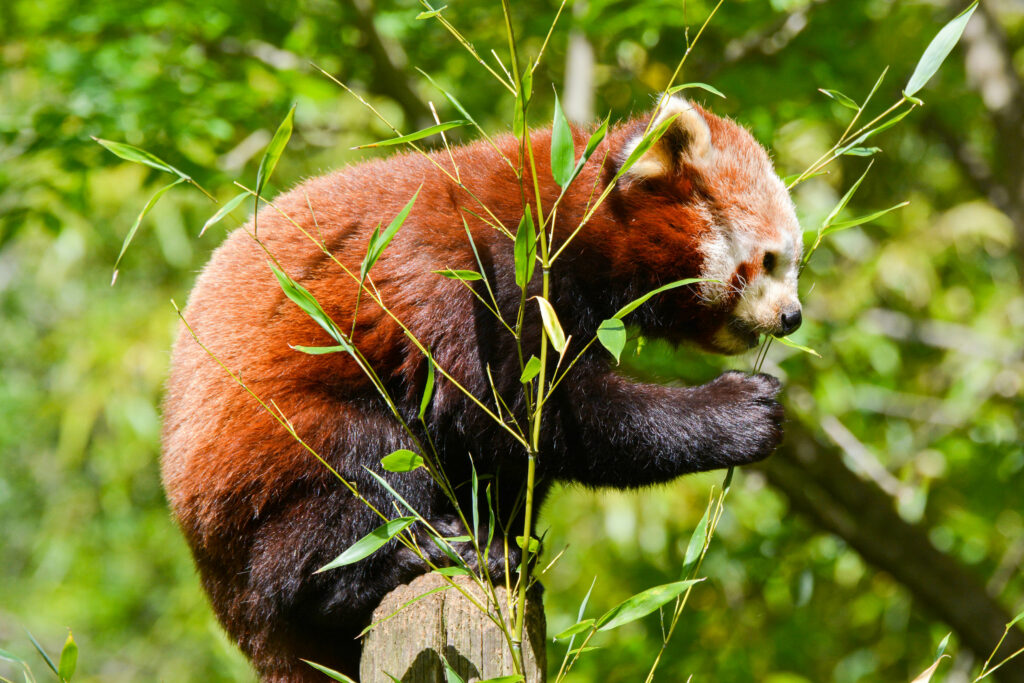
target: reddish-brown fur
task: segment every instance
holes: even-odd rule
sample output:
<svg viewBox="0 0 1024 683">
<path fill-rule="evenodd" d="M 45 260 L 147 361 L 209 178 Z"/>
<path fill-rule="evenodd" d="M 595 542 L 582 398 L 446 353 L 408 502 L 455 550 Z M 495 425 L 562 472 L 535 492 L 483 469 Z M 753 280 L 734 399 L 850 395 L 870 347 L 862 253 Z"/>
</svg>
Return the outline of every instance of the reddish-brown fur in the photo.
<svg viewBox="0 0 1024 683">
<path fill-rule="evenodd" d="M 203 583 L 222 622 L 268 681 L 325 680 L 296 659 L 301 656 L 353 673 L 359 647 L 352 640 L 383 593 L 425 569 L 391 546 L 356 566 L 313 576 L 312 572 L 379 523 L 182 329 L 176 345 L 165 405 L 163 476 L 171 504 L 196 557 Z M 351 327 L 358 285 L 313 243 L 314 237 L 356 275 L 375 225 L 387 225 L 419 188 L 419 196 L 405 224 L 369 274 L 388 307 L 465 387 L 490 404 L 485 368 L 489 365 L 505 398 L 521 411 L 518 362 L 505 333 L 462 284 L 432 273 L 443 268 L 478 270 L 462 225 L 466 219 L 507 319 L 520 297 L 513 281 L 512 241 L 472 215 L 484 213 L 477 201 L 421 156 L 406 154 L 369 162 L 313 179 L 278 197 L 260 213 L 257 235 L 285 272 L 309 290 L 344 331 Z M 387 510 L 388 498 L 364 471 L 393 449 L 409 445 L 364 374 L 347 354 L 307 355 L 291 348 L 336 343 L 284 295 L 268 267 L 268 256 L 251 237 L 252 224 L 233 232 L 203 270 L 184 315 L 207 348 L 253 392 L 282 410 L 303 440 Z M 540 499 L 553 479 L 567 479 L 597 485 L 640 486 L 695 470 L 739 464 L 768 455 L 781 436 L 775 383 L 764 377 L 727 376 L 694 390 L 631 383 L 612 374 L 602 350 L 589 351 L 553 399 L 540 466 Z M 661 177 L 624 177 L 554 267 L 551 297 L 576 351 L 618 307 L 655 287 L 703 272 L 701 245 L 712 228 L 703 217 L 723 207 L 749 204 L 749 212 L 762 211 L 761 198 L 746 196 L 752 159 L 768 164 L 763 151 L 740 127 L 701 111 L 723 162 L 709 169 L 687 161 L 684 140 L 676 140 L 680 163 Z M 447 381 L 440 381 L 427 416 L 445 465 L 460 482 L 471 454 L 479 471 L 511 473 L 499 514 L 508 515 L 522 477 L 523 457 L 517 448 Z M 392 319 L 363 293 L 353 339 L 409 419 L 414 417 L 426 374 L 425 360 Z M 630 319 L 646 332 L 714 347 L 711 335 L 727 321 L 739 291 L 709 307 L 691 287 L 662 294 Z M 512 232 L 522 213 L 520 187 L 509 165 L 484 141 L 452 150 L 465 185 Z M 646 118 L 615 127 L 574 182 L 558 210 L 554 246 L 561 245 L 622 162 L 623 146 L 645 130 Z M 446 520 L 447 504 L 422 471 L 387 477 L 427 513 Z M 538 131 L 531 139 L 545 211 L 560 193 L 549 171 L 550 132 Z M 530 302 L 524 337 L 536 348 L 539 320 Z M 518 141 L 504 136 L 496 144 L 516 164 Z M 452 171 L 450 157 L 442 150 L 430 158 Z M 578 156 L 588 135 L 578 129 L 574 134 Z M 619 433 L 602 433 L 616 423 Z"/>
</svg>

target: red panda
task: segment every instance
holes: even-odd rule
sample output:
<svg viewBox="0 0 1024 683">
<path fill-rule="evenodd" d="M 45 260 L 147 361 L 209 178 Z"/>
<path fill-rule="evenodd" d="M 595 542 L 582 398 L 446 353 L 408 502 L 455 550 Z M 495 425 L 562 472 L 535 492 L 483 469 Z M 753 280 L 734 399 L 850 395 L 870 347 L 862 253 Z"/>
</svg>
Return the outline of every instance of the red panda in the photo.
<svg viewBox="0 0 1024 683">
<path fill-rule="evenodd" d="M 432 162 L 450 170 L 457 165 L 463 188 L 425 157 L 408 153 L 371 161 L 310 180 L 278 197 L 259 213 L 257 245 L 250 225 L 232 232 L 201 273 L 183 315 L 200 340 L 247 388 L 287 416 L 298 436 L 380 509 L 391 509 L 390 496 L 363 468 L 379 473 L 442 533 L 465 534 L 448 500 L 423 469 L 399 475 L 382 471 L 380 458 L 412 442 L 349 354 L 307 355 L 292 346 L 332 346 L 330 337 L 284 295 L 268 265 L 268 251 L 346 332 L 354 323 L 353 339 L 410 424 L 414 425 L 428 370 L 424 357 L 387 313 L 363 295 L 355 320 L 357 285 L 312 239 L 357 273 L 373 229 L 389 223 L 420 188 L 408 218 L 370 272 L 381 298 L 452 376 L 484 403 L 494 403 L 487 370 L 514 414 L 524 414 L 520 366 L 512 337 L 462 284 L 434 273 L 442 269 L 479 269 L 463 223 L 465 219 L 500 311 L 510 320 L 519 306 L 512 241 L 479 218 L 481 202 L 512 232 L 522 216 L 520 185 L 512 169 L 520 152 L 518 139 L 508 136 L 432 154 Z M 162 475 L 173 511 L 192 549 L 205 589 L 222 624 L 252 661 L 264 682 L 326 681 L 299 659 L 313 660 L 357 678 L 360 647 L 355 638 L 384 594 L 427 569 L 411 552 L 393 543 L 361 562 L 322 573 L 313 573 L 381 522 L 201 348 L 183 327 L 175 346 L 164 406 Z M 587 340 L 619 307 L 662 284 L 697 276 L 709 281 L 660 293 L 630 316 L 642 333 L 729 354 L 753 347 L 761 333 L 787 334 L 802 321 L 796 283 L 802 238 L 792 204 L 765 151 L 744 128 L 679 98 L 670 98 L 658 112 L 613 127 L 558 206 L 553 244 L 563 244 L 595 197 L 612 179 L 649 127 L 676 116 L 664 136 L 618 179 L 607 199 L 561 255 L 550 277 L 550 300 L 572 340 Z M 783 414 L 774 377 L 729 372 L 701 387 L 672 387 L 634 382 L 613 372 L 607 354 L 591 347 L 572 368 L 549 400 L 538 467 L 537 506 L 555 480 L 624 488 L 650 485 L 693 472 L 751 463 L 769 455 L 781 440 Z M 448 381 L 439 380 L 424 419 L 451 482 L 468 481 L 471 461 L 480 474 L 495 474 L 496 515 L 520 530 L 522 513 L 513 508 L 525 477 L 526 457 L 516 442 Z M 550 131 L 534 131 L 531 138 L 543 205 L 549 209 L 561 192 L 550 172 Z M 541 320 L 529 306 L 523 332 L 527 349 L 539 347 Z M 490 553 L 491 575 L 504 573 L 503 549 Z M 588 139 L 585 130 L 572 131 L 578 155 Z M 538 268 L 529 292 L 540 289 Z"/>
</svg>

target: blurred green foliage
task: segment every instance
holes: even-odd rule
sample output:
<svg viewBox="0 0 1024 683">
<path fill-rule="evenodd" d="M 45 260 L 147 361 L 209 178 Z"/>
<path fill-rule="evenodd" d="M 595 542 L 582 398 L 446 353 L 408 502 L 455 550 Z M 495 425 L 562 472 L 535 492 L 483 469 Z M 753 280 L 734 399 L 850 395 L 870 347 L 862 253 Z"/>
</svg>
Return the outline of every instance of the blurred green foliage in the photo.
<svg viewBox="0 0 1024 683">
<path fill-rule="evenodd" d="M 167 180 L 151 170 L 121 162 L 89 139 L 94 136 L 140 145 L 183 169 L 225 201 L 235 178 L 252 185 L 260 153 L 289 106 L 297 102 L 295 134 L 271 182 L 285 184 L 366 157 L 349 147 L 391 135 L 365 109 L 310 66 L 310 61 L 336 75 L 409 130 L 424 116 L 422 102 L 434 100 L 443 120 L 452 117 L 447 101 L 411 68 L 420 67 L 453 92 L 489 131 L 508 129 L 513 103 L 436 22 L 414 20 L 421 8 L 413 2 L 232 2 L 11 0 L 0 4 L 0 560 L 0 646 L 30 656 L 25 627 L 55 651 L 72 625 L 81 649 L 78 681 L 252 680 L 246 664 L 216 626 L 161 492 L 158 471 L 160 393 L 176 318 L 168 300 L 184 301 L 195 273 L 232 222 L 195 237 L 216 206 L 184 185 L 168 194 L 145 221 L 112 289 L 108 280 L 124 235 L 148 197 Z M 827 239 L 803 276 L 806 324 L 796 338 L 823 353 L 821 361 L 775 345 L 765 369 L 784 378 L 791 418 L 828 446 L 840 439 L 856 472 L 875 459 L 904 519 L 925 523 L 933 543 L 971 568 L 1005 606 L 1024 601 L 1024 526 L 1019 493 L 1024 485 L 1021 249 L 1009 218 L 988 203 L 937 129 L 952 131 L 998 169 L 999 141 L 983 101 L 968 88 L 959 51 L 920 95 L 927 105 L 876 141 L 884 150 L 848 213 L 856 216 L 909 198 L 909 208 Z M 786 499 L 755 470 L 739 474 L 697 591 L 659 671 L 661 680 L 768 681 L 906 681 L 927 666 L 945 627 L 914 606 L 905 587 L 867 565 L 844 542 L 791 513 Z M 885 65 L 893 67 L 877 101 L 893 102 L 930 37 L 955 10 L 923 1 L 733 0 L 725 4 L 679 79 L 710 82 L 729 96 L 707 104 L 747 125 L 772 150 L 782 176 L 800 171 L 841 133 L 850 113 L 815 90 L 833 87 L 861 100 Z M 570 547 L 544 580 L 551 633 L 569 626 L 595 574 L 590 616 L 647 587 L 678 579 L 683 551 L 719 473 L 642 494 L 568 490 L 555 495 L 544 512 L 549 548 Z M 567 12 L 535 81 L 534 122 L 550 117 L 551 87 L 563 81 L 568 28 L 579 28 L 595 47 L 597 111 L 618 118 L 646 109 L 685 49 L 686 26 L 697 27 L 710 9 L 708 1 L 594 0 Z M 598 637 L 602 649 L 583 658 L 571 680 L 636 681 L 645 674 L 660 638 L 655 618 Z M 700 382 L 727 366 L 750 369 L 751 357 L 722 360 L 652 342 L 628 366 L 637 375 Z M 813 231 L 867 161 L 850 157 L 794 192 L 802 222 Z M 445 16 L 469 35 L 481 54 L 504 50 L 504 28 L 497 4 L 452 2 Z M 513 5 L 524 55 L 535 55 L 557 6 L 534 0 Z M 1016 45 L 1024 38 L 1024 13 L 1007 6 L 998 15 Z M 384 70 L 376 39 L 403 78 Z"/>
</svg>

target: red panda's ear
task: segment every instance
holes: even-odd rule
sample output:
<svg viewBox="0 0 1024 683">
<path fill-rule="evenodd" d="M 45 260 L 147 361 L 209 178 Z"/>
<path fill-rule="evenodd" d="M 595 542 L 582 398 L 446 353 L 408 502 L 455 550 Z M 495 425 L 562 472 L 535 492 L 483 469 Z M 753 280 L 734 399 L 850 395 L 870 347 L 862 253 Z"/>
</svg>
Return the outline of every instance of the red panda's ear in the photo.
<svg viewBox="0 0 1024 683">
<path fill-rule="evenodd" d="M 667 119 L 674 117 L 673 121 L 662 137 L 627 171 L 627 175 L 643 178 L 649 178 L 668 175 L 677 169 L 683 158 L 698 164 L 710 159 L 714 150 L 712 145 L 710 131 L 704 117 L 698 109 L 683 97 L 674 96 L 667 99 L 658 112 L 649 130 L 654 130 Z M 642 140 L 642 134 L 626 143 L 622 156 L 623 162 Z"/>
</svg>

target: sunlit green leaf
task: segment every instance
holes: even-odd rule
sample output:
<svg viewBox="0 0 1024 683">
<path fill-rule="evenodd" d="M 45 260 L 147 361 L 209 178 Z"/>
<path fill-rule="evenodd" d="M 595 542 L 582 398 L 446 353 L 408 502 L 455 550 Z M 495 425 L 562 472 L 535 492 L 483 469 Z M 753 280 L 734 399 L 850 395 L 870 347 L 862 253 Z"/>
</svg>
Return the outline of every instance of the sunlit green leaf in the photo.
<svg viewBox="0 0 1024 683">
<path fill-rule="evenodd" d="M 271 265 L 272 270 L 286 296 L 295 303 L 347 351 L 352 352 L 351 344 L 333 321 L 327 314 L 310 292 L 296 282 L 289 276 L 275 266 Z M 309 349 L 314 349 L 319 347 L 302 347 L 301 351 L 309 353 Z M 323 351 L 329 353 L 334 351 Z"/>
<path fill-rule="evenodd" d="M 529 540 L 528 548 L 524 548 L 524 536 L 515 536 L 516 544 L 521 548 L 527 550 L 528 553 L 532 554 L 536 554 L 540 547 L 540 543 L 537 538 L 531 537 Z"/>
<path fill-rule="evenodd" d="M 144 218 L 166 192 L 175 186 L 185 181 L 184 177 L 179 179 L 159 189 L 148 201 L 136 219 L 133 225 L 124 239 L 121 249 L 114 265 L 114 272 L 112 284 L 116 281 L 118 271 L 118 267 L 129 245 L 136 234 L 141 223 Z"/>
<path fill-rule="evenodd" d="M 878 147 L 850 147 L 844 149 L 842 153 L 844 155 L 850 156 L 867 157 L 872 156 L 882 150 Z"/>
<path fill-rule="evenodd" d="M 527 362 L 521 374 L 520 381 L 525 384 L 530 381 L 539 374 L 541 367 L 541 361 L 535 356 L 531 356 Z"/>
<path fill-rule="evenodd" d="M 597 622 L 598 630 L 609 630 L 644 617 L 677 597 L 690 587 L 704 579 L 693 579 L 661 585 L 648 589 L 625 600 L 604 614 Z"/>
<path fill-rule="evenodd" d="M 560 640 L 570 638 L 575 635 L 591 629 L 596 622 L 595 619 L 587 619 L 571 626 L 553 637 L 556 640 Z"/>
<path fill-rule="evenodd" d="M 684 556 L 684 571 L 687 571 L 695 564 L 702 554 L 707 543 L 707 532 L 709 517 L 711 510 L 710 503 L 690 538 Z"/>
<path fill-rule="evenodd" d="M 854 100 L 837 90 L 819 88 L 819 91 L 844 106 L 855 111 L 859 111 L 860 107 Z"/>
<path fill-rule="evenodd" d="M 361 145 L 351 148 L 354 149 L 361 149 L 391 146 L 418 140 L 458 127 L 469 125 L 470 121 L 461 119 L 447 122 L 432 126 L 415 132 L 410 134 L 375 142 Z"/>
<path fill-rule="evenodd" d="M 688 278 L 667 284 L 649 292 L 625 305 L 617 311 L 613 317 L 617 319 L 621 319 L 656 295 L 669 290 L 688 285 L 700 282 L 715 282 L 717 281 L 701 278 Z"/>
<path fill-rule="evenodd" d="M 530 206 L 526 206 L 518 227 L 514 244 L 515 273 L 516 283 L 520 288 L 525 288 L 532 278 L 534 273 L 536 262 L 536 232 Z"/>
<path fill-rule="evenodd" d="M 447 278 L 465 281 L 474 281 L 482 279 L 482 276 L 479 272 L 470 270 L 443 269 L 445 270 L 437 270 L 433 272 Z"/>
<path fill-rule="evenodd" d="M 534 297 L 538 303 L 544 328 L 552 345 L 557 352 L 561 354 L 565 348 L 566 342 L 566 338 L 556 313 L 550 303 L 544 297 L 539 296 Z"/>
<path fill-rule="evenodd" d="M 333 560 L 319 569 L 315 573 L 323 572 L 338 567 L 355 563 L 371 555 L 382 547 L 393 538 L 416 521 L 416 517 L 401 517 L 389 521 L 378 527 L 356 542 Z"/>
<path fill-rule="evenodd" d="M 918 92 L 932 77 L 936 72 L 960 39 L 966 26 L 978 4 L 976 0 L 971 5 L 944 26 L 929 44 L 918 63 L 904 91 L 904 95 L 911 96 Z"/>
<path fill-rule="evenodd" d="M 625 326 L 621 319 L 617 318 L 612 318 L 603 321 L 600 325 L 596 333 L 599 341 L 613 356 L 618 364 L 627 339 Z"/>
<path fill-rule="evenodd" d="M 372 235 L 368 245 L 366 254 L 361 265 L 360 274 L 361 283 L 365 280 L 366 276 L 405 221 L 418 197 L 422 184 L 409 201 L 399 212 L 383 232 L 377 227 Z"/>
<path fill-rule="evenodd" d="M 674 86 L 665 93 L 670 95 L 688 89 L 693 89 L 695 88 L 704 90 L 722 98 L 726 98 L 726 95 L 716 88 L 706 83 L 698 82 L 691 82 Z"/>
<path fill-rule="evenodd" d="M 381 461 L 381 465 L 384 470 L 392 472 L 407 472 L 412 471 L 424 465 L 424 461 L 422 457 L 411 450 L 405 449 L 399 449 L 384 457 Z"/>
<path fill-rule="evenodd" d="M 145 165 L 155 169 L 175 175 L 184 180 L 189 180 L 190 176 L 160 159 L 154 155 L 133 145 L 93 137 L 92 139 L 119 157 L 125 160 Z"/>
<path fill-rule="evenodd" d="M 418 419 L 423 420 L 427 409 L 432 399 L 435 383 L 435 366 L 432 358 L 428 356 L 426 360 L 427 364 L 427 376 L 418 412 Z"/>
<path fill-rule="evenodd" d="M 433 572 L 447 577 L 463 576 L 468 576 L 472 574 L 467 568 L 458 566 L 452 566 L 448 567 L 440 567 Z"/>
<path fill-rule="evenodd" d="M 293 104 L 286 116 L 278 127 L 261 160 L 258 168 L 255 192 L 258 198 L 274 170 L 292 134 L 293 128 L 293 121 L 296 105 Z"/>
<path fill-rule="evenodd" d="M 247 192 L 242 192 L 234 197 L 223 205 L 203 226 L 199 234 L 200 238 L 204 234 L 207 229 L 221 220 L 237 207 L 250 194 Z"/>
<path fill-rule="evenodd" d="M 880 210 L 867 215 L 847 220 L 832 223 L 823 230 L 823 234 L 827 234 L 868 223 L 872 222 L 889 213 L 908 205 L 910 201 L 905 201 L 885 209 Z"/>
<path fill-rule="evenodd" d="M 551 168 L 553 177 L 559 186 L 565 188 L 573 180 L 575 164 L 575 151 L 572 133 L 559 101 L 557 94 L 555 94 L 553 125 L 550 144 Z"/>
<path fill-rule="evenodd" d="M 796 349 L 819 358 L 823 357 L 818 352 L 809 347 L 794 342 L 787 337 L 779 337 L 773 336 L 774 340 L 788 347 Z"/>
<path fill-rule="evenodd" d="M 327 667 L 302 658 L 302 661 L 318 671 L 326 675 L 333 680 L 343 683 L 357 683 L 353 679 L 341 673 Z"/>
<path fill-rule="evenodd" d="M 63 681 L 70 682 L 76 670 L 78 657 L 79 649 L 72 636 L 70 629 L 67 638 L 63 647 L 59 658 L 58 675 Z"/>
<path fill-rule="evenodd" d="M 674 114 L 649 131 L 633 150 L 621 166 L 613 179 L 613 182 L 622 176 L 663 136 L 668 129 L 675 121 L 679 114 Z"/>
<path fill-rule="evenodd" d="M 428 11 L 420 12 L 416 17 L 417 20 L 420 20 L 432 18 L 438 16 L 442 11 L 449 6 L 445 5 L 444 6 Z"/>
</svg>

